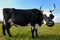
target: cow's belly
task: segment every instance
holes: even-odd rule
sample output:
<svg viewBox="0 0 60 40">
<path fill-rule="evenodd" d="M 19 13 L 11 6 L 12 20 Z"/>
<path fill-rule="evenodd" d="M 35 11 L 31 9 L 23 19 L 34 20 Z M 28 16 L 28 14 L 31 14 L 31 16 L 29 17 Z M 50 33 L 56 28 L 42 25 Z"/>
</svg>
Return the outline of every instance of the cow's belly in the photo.
<svg viewBox="0 0 60 40">
<path fill-rule="evenodd" d="M 12 20 L 14 24 L 20 25 L 21 26 L 25 26 L 29 24 L 27 23 L 29 23 L 27 19 L 23 18 L 16 18 Z"/>
<path fill-rule="evenodd" d="M 14 21 L 13 23 L 21 26 L 25 26 L 28 25 L 28 22 L 20 21 L 16 21 L 18 22 Z"/>
<path fill-rule="evenodd" d="M 29 24 L 28 23 L 14 23 L 21 26 L 25 26 Z"/>
</svg>

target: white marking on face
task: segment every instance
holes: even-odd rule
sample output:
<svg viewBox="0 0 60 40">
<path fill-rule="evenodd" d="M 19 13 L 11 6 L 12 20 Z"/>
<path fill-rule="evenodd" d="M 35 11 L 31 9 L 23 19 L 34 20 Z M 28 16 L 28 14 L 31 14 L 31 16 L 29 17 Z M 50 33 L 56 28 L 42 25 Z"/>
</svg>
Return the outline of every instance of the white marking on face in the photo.
<svg viewBox="0 0 60 40">
<path fill-rule="evenodd" d="M 46 10 L 42 12 L 44 13 L 42 14 L 46 14 L 46 15 L 48 18 L 51 13 L 50 10 Z"/>
<path fill-rule="evenodd" d="M 51 13 L 50 10 L 46 10 L 44 11 L 43 12 L 43 16 L 45 14 L 48 18 Z M 46 19 L 43 19 L 43 23 L 45 24 L 48 23 L 44 20 Z"/>
</svg>

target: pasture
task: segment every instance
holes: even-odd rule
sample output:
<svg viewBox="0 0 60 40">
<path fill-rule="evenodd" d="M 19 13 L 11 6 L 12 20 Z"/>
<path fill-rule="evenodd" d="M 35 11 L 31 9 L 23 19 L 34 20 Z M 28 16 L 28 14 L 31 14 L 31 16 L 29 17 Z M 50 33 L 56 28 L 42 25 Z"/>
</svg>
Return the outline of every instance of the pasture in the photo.
<svg viewBox="0 0 60 40">
<path fill-rule="evenodd" d="M 25 26 L 27 27 L 23 26 L 25 27 L 18 27 L 12 26 L 10 30 L 10 31 L 13 36 L 14 37 L 10 37 L 7 35 L 8 36 L 3 36 L 2 31 L 2 26 L 1 28 L 2 24 L 0 24 L 0 40 L 60 40 L 60 24 L 58 23 L 56 23 L 55 26 L 51 27 L 47 27 L 47 26 L 43 24 L 40 28 L 39 26 L 38 33 L 38 37 L 33 39 L 31 36 L 31 30 L 30 26 Z M 6 32 L 6 34 L 7 34 L 7 33 Z"/>
</svg>

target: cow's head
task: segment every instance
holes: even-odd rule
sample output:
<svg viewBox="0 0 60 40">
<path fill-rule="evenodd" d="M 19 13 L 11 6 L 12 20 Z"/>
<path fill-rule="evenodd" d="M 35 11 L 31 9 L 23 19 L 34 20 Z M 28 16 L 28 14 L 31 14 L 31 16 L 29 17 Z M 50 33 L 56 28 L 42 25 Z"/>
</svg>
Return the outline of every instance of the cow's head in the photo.
<svg viewBox="0 0 60 40">
<path fill-rule="evenodd" d="M 51 10 L 44 10 L 43 13 L 43 23 L 50 27 L 54 26 L 54 20 L 53 22 L 54 16 L 52 13 L 55 9 L 55 5 L 54 3 L 54 8 Z M 41 8 L 40 7 L 40 9 L 41 9 Z"/>
</svg>

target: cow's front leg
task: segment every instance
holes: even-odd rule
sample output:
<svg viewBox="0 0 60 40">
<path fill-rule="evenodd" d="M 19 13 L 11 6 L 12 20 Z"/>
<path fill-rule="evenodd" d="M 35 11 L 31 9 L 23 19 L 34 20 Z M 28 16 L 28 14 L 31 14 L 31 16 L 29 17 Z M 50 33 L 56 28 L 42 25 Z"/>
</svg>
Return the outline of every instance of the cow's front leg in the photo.
<svg viewBox="0 0 60 40">
<path fill-rule="evenodd" d="M 35 29 L 35 32 L 37 38 L 38 36 L 37 29 Z"/>
<path fill-rule="evenodd" d="M 32 27 L 31 26 L 32 37 L 33 39 L 34 37 L 34 29 L 36 28 Z"/>
<path fill-rule="evenodd" d="M 38 32 L 37 31 L 39 27 L 39 25 L 37 23 L 35 26 L 35 33 L 37 38 L 38 36 Z"/>
</svg>

